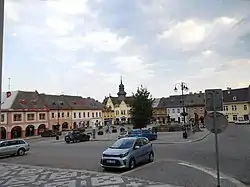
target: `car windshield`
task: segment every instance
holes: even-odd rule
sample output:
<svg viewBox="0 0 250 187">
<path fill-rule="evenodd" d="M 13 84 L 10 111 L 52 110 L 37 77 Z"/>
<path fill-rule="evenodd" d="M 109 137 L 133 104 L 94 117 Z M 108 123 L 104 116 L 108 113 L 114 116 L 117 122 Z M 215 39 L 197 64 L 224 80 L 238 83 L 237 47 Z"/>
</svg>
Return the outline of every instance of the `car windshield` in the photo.
<svg viewBox="0 0 250 187">
<path fill-rule="evenodd" d="M 121 140 L 117 140 L 114 144 L 109 147 L 109 148 L 116 149 L 128 149 L 132 147 L 135 141 L 134 139 L 119 139 Z"/>
</svg>

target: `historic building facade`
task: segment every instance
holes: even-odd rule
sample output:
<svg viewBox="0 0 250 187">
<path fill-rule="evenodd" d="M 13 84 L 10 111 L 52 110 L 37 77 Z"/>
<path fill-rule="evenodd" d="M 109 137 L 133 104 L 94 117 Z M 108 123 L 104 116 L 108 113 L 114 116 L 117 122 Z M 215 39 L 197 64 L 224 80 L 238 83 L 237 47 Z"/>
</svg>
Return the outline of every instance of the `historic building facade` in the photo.
<svg viewBox="0 0 250 187">
<path fill-rule="evenodd" d="M 3 97 L 1 104 L 2 112 L 1 116 L 3 123 L 1 121 L 1 138 L 5 138 L 9 139 L 14 138 L 32 136 L 37 135 L 45 129 L 48 125 L 48 110 L 40 98 L 38 92 L 17 91 L 13 91 L 15 92 L 11 92 L 11 96 L 7 98 Z M 4 94 L 1 95 L 4 96 Z"/>
<path fill-rule="evenodd" d="M 110 95 L 104 99 L 103 103 L 107 109 L 108 108 L 114 111 L 114 118 L 115 118 L 113 123 L 116 124 L 129 124 L 131 123 L 131 119 L 130 112 L 131 107 L 130 107 L 133 101 L 133 97 L 131 96 L 126 96 L 125 88 L 121 78 L 121 82 L 119 86 L 119 90 L 117 94 L 117 97 L 113 97 Z M 107 123 L 107 121 L 105 122 L 104 120 L 104 123 Z M 109 121 L 110 123 L 110 119 L 108 119 Z M 112 124 L 112 119 L 111 122 Z"/>
<path fill-rule="evenodd" d="M 228 89 L 223 91 L 223 112 L 226 116 L 229 122 L 235 122 L 243 120 L 249 120 L 250 118 L 250 85 L 249 87 L 236 89 Z"/>
<path fill-rule="evenodd" d="M 163 124 L 167 123 L 168 118 L 167 113 L 167 107 L 166 109 L 167 99 L 169 98 L 164 98 L 164 97 L 162 98 L 158 98 L 154 99 L 152 106 L 153 108 L 153 113 L 152 117 L 154 122 L 159 123 L 163 123 Z"/>
</svg>

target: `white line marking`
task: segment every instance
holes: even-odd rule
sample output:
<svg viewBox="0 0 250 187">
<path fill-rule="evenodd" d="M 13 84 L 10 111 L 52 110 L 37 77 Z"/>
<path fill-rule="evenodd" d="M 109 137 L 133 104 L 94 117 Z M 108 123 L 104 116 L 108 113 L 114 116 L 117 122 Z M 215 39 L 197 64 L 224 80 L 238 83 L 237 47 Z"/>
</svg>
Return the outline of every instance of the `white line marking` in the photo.
<svg viewBox="0 0 250 187">
<path fill-rule="evenodd" d="M 193 168 L 201 171 L 208 174 L 209 175 L 216 179 L 217 177 L 217 173 L 213 169 L 207 168 L 200 166 L 185 162 L 181 162 L 177 164 Z M 236 184 L 237 187 L 246 187 L 246 185 L 245 185 L 236 179 L 228 176 L 220 172 L 220 179 L 225 179 L 235 184 Z"/>
</svg>

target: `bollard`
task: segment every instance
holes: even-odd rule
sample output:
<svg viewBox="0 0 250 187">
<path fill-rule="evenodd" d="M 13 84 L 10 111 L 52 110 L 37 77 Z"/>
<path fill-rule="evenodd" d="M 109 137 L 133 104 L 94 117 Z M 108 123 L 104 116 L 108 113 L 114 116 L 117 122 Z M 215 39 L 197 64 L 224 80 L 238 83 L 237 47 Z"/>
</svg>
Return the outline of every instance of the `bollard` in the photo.
<svg viewBox="0 0 250 187">
<path fill-rule="evenodd" d="M 56 135 L 56 140 L 59 140 L 59 135 Z"/>
<path fill-rule="evenodd" d="M 96 132 L 95 128 L 93 128 L 93 139 L 95 139 L 95 136 Z"/>
<path fill-rule="evenodd" d="M 186 139 L 187 139 L 187 131 L 184 131 L 183 134 L 183 138 Z"/>
</svg>

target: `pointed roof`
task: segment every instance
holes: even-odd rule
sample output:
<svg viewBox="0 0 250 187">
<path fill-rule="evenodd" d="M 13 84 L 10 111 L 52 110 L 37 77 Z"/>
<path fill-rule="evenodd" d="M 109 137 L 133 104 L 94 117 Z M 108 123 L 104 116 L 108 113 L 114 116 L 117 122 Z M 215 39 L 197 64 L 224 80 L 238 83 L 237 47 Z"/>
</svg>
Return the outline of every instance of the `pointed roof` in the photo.
<svg viewBox="0 0 250 187">
<path fill-rule="evenodd" d="M 11 96 L 7 98 L 6 96 L 6 92 L 2 92 L 1 95 L 1 110 L 6 110 L 11 109 L 13 103 L 17 96 L 18 92 L 19 91 L 11 91 Z"/>
</svg>

